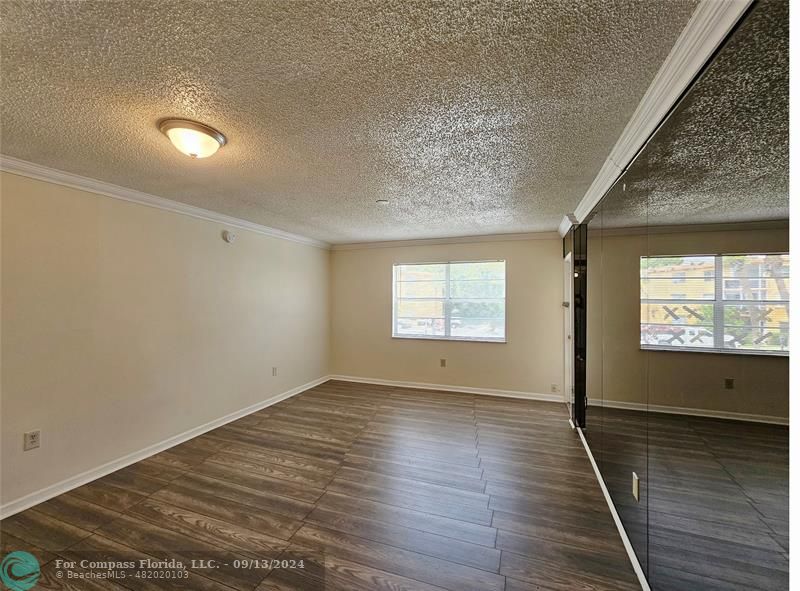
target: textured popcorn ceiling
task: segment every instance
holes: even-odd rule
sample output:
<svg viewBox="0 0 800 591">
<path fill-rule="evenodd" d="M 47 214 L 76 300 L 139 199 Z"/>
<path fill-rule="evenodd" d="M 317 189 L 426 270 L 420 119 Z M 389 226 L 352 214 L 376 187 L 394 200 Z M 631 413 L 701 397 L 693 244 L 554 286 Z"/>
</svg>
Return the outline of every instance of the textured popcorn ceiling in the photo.
<svg viewBox="0 0 800 591">
<path fill-rule="evenodd" d="M 619 183 L 602 203 L 602 226 L 609 227 L 722 223 L 789 219 L 789 27 L 788 2 L 784 0 L 762 0 L 734 34 L 702 77 L 624 176 L 625 191 Z"/>
<path fill-rule="evenodd" d="M 131 1 L 127 2 L 2 0 L 0 4 L 1 150 L 5 154 L 331 242 L 382 240 L 552 230 L 582 197 L 694 9 L 697 0 L 371 1 Z M 212 158 L 195 162 L 178 153 L 156 129 L 158 119 L 187 116 L 226 132 L 230 143 Z"/>
</svg>

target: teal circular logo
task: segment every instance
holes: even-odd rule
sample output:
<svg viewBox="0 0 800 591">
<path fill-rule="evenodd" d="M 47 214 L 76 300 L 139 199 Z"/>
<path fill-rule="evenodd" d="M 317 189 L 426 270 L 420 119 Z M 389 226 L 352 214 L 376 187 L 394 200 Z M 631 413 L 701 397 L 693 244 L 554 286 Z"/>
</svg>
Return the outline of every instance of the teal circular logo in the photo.
<svg viewBox="0 0 800 591">
<path fill-rule="evenodd" d="M 5 556 L 0 564 L 0 579 L 6 587 L 12 591 L 27 591 L 36 585 L 40 575 L 40 566 L 38 561 L 32 554 L 22 551 L 14 551 Z"/>
</svg>

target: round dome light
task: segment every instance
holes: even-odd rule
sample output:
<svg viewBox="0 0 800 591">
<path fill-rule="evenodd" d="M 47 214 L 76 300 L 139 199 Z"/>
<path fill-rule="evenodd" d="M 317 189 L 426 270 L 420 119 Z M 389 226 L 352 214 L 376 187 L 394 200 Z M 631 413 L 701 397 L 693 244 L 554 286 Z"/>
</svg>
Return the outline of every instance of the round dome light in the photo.
<svg viewBox="0 0 800 591">
<path fill-rule="evenodd" d="M 160 123 L 159 128 L 161 132 L 165 134 L 179 151 L 193 158 L 206 158 L 216 153 L 218 149 L 226 144 L 226 137 L 220 132 L 206 125 L 193 121 L 178 119 L 166 119 Z"/>
</svg>

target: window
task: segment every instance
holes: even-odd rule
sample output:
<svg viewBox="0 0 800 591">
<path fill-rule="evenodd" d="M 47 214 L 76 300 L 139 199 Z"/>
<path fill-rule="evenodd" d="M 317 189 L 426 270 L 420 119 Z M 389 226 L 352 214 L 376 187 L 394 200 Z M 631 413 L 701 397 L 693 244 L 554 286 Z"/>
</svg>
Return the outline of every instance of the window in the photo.
<svg viewBox="0 0 800 591">
<path fill-rule="evenodd" d="M 421 264 L 396 264 L 393 269 L 394 290 L 393 303 L 393 336 L 401 338 L 421 338 L 505 342 L 505 261 L 482 261 Z"/>
<path fill-rule="evenodd" d="M 789 254 L 741 254 L 741 255 L 640 257 L 640 342 L 643 349 L 755 353 L 787 355 L 789 343 Z M 685 292 L 675 294 L 671 288 L 678 278 Z"/>
</svg>

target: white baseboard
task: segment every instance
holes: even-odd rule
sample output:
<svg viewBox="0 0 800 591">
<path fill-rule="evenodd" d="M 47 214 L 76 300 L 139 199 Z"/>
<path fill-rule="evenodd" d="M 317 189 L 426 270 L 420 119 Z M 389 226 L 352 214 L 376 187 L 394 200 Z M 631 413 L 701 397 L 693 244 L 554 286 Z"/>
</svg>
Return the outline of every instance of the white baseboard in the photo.
<svg viewBox="0 0 800 591">
<path fill-rule="evenodd" d="M 636 556 L 632 545 L 607 488 L 588 444 L 583 434 L 582 428 L 577 429 L 577 431 L 595 474 L 623 543 L 634 571 L 638 579 L 643 591 L 651 591 L 649 584 L 641 566 Z"/>
<path fill-rule="evenodd" d="M 328 381 L 331 376 L 326 376 L 297 387 L 204 424 L 137 451 L 44 488 L 7 503 L 0 505 L 0 519 L 5 518 L 123 468 L 233 421 L 298 394 Z"/>
<path fill-rule="evenodd" d="M 559 394 L 549 394 L 508 390 L 478 388 L 462 386 L 389 380 L 376 378 L 339 375 L 331 375 L 329 379 L 342 381 L 380 385 L 428 390 L 436 390 L 503 397 L 552 402 L 564 402 L 563 396 Z"/>
<path fill-rule="evenodd" d="M 711 410 L 695 408 L 670 406 L 594 399 L 588 399 L 589 406 L 613 408 L 617 409 L 692 416 L 752 422 L 782 425 L 789 425 L 789 418 L 766 415 Z"/>
</svg>

